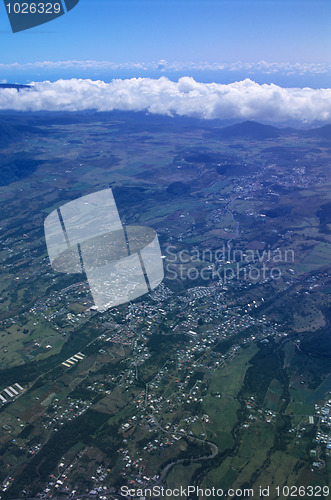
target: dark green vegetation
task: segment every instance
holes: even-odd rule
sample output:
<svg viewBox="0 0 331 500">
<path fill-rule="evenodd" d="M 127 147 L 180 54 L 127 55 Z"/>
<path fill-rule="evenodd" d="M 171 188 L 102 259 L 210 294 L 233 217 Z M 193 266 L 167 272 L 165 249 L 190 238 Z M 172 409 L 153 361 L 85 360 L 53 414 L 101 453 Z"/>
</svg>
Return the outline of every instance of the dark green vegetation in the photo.
<svg viewBox="0 0 331 500">
<path fill-rule="evenodd" d="M 20 156 L 17 158 L 13 157 L 10 162 L 1 164 L 0 169 L 0 185 L 4 186 L 19 180 L 33 173 L 42 162 L 34 160 L 33 158 L 25 158 Z"/>
<path fill-rule="evenodd" d="M 325 403 L 330 387 L 331 228 L 330 207 L 330 126 L 310 131 L 279 129 L 250 122 L 224 128 L 220 122 L 113 112 L 109 113 L 1 114 L 0 131 L 0 199 L 2 208 L 0 262 L 0 391 L 18 382 L 25 390 L 0 408 L 0 482 L 2 498 L 20 498 L 42 492 L 55 496 L 76 490 L 78 496 L 105 486 L 107 492 L 122 485 L 154 485 L 158 480 L 164 485 L 194 484 L 220 488 L 321 484 L 330 482 L 330 457 L 325 442 L 316 442 L 316 432 L 329 432 L 321 423 L 314 405 Z M 165 283 L 151 294 L 103 314 L 89 311 L 92 304 L 85 275 L 59 275 L 50 268 L 43 232 L 43 220 L 52 211 L 74 198 L 111 186 L 123 223 L 153 227 L 159 235 L 165 266 Z M 79 352 L 85 357 L 68 366 L 61 364 Z M 276 267 L 278 280 L 269 274 Z"/>
</svg>

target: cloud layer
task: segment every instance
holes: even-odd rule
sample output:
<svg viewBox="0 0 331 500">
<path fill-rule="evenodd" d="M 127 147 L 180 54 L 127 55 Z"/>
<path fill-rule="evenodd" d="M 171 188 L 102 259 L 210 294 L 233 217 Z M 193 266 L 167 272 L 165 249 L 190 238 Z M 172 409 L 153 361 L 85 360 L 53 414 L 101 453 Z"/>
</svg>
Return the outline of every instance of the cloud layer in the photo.
<svg viewBox="0 0 331 500">
<path fill-rule="evenodd" d="M 331 89 L 283 88 L 273 84 L 260 85 L 248 79 L 230 84 L 200 83 L 189 77 L 180 78 L 176 83 L 162 76 L 158 79 L 145 78 L 117 79 L 110 83 L 81 79 L 59 80 L 52 83 L 47 81 L 34 83 L 32 88 L 19 90 L 11 89 L 0 89 L 0 110 L 35 111 L 81 111 L 91 109 L 99 111 L 124 110 L 137 111 L 146 111 L 154 114 L 192 116 L 207 119 L 219 118 L 224 119 L 255 120 L 275 123 L 293 121 L 300 122 L 331 121 Z"/>
<path fill-rule="evenodd" d="M 331 72 L 331 65 L 319 63 L 304 63 L 270 62 L 263 61 L 253 62 L 244 62 L 240 61 L 234 62 L 186 62 L 161 60 L 152 62 L 130 62 L 118 63 L 110 61 L 82 60 L 66 60 L 62 61 L 39 61 L 23 63 L 0 63 L 0 71 L 9 71 L 14 70 L 19 71 L 44 70 L 57 70 L 104 71 L 134 70 L 149 71 L 158 70 L 162 72 L 203 71 L 223 71 L 236 72 L 245 71 L 252 74 L 258 72 L 266 74 L 275 74 L 279 73 L 287 75 L 314 75 L 327 74 Z"/>
</svg>

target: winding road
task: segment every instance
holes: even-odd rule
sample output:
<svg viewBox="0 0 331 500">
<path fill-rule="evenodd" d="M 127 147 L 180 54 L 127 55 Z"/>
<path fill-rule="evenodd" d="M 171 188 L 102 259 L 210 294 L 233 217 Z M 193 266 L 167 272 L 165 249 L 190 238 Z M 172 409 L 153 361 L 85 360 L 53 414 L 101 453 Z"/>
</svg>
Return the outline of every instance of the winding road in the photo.
<svg viewBox="0 0 331 500">
<path fill-rule="evenodd" d="M 209 441 L 198 438 L 194 436 L 188 435 L 186 433 L 178 431 L 176 434 L 193 440 L 200 443 L 209 445 L 212 451 L 211 455 L 205 455 L 201 457 L 189 459 L 191 462 L 197 462 L 210 459 L 215 458 L 219 451 L 218 447 L 216 444 Z M 188 460 L 188 459 L 180 459 L 166 465 L 162 471 L 158 480 L 154 484 L 154 486 L 158 485 L 163 482 L 169 471 L 173 466 L 184 462 Z M 163 432 L 169 434 L 174 434 L 174 433 L 163 428 L 159 423 L 155 415 L 151 414 L 150 417 L 154 422 L 156 426 Z"/>
</svg>

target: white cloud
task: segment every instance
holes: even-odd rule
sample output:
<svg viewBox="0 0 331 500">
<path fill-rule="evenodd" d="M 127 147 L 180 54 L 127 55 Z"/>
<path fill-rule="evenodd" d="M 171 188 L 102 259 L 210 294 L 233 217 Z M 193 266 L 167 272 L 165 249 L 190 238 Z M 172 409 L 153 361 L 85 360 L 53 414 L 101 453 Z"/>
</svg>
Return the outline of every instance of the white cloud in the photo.
<svg viewBox="0 0 331 500">
<path fill-rule="evenodd" d="M 196 62 L 187 62 L 161 60 L 153 62 L 130 62 L 118 63 L 110 61 L 82 60 L 66 60 L 64 61 L 39 61 L 23 63 L 0 63 L 0 71 L 25 71 L 38 70 L 42 71 L 53 70 L 110 71 L 133 70 L 149 71 L 158 70 L 162 72 L 203 71 L 228 71 L 235 72 L 246 71 L 250 73 L 254 73 L 259 72 L 268 74 L 299 75 L 317 75 L 331 72 L 331 64 L 307 63 L 269 62 L 264 61 L 252 62 L 210 62 L 206 61 Z"/>
<path fill-rule="evenodd" d="M 32 89 L 23 89 L 18 92 L 14 89 L 0 89 L 0 110 L 38 111 L 42 110 L 57 111 L 80 111 L 90 109 L 101 111 L 121 110 L 142 111 L 159 114 L 195 116 L 206 119 L 218 118 L 223 119 L 259 120 L 273 122 L 299 121 L 303 122 L 324 121 L 331 121 L 331 89 L 283 88 L 273 84 L 260 85 L 248 79 L 230 84 L 200 83 L 189 77 L 180 78 L 176 83 L 162 76 L 158 79 L 145 78 L 115 79 L 110 83 L 81 79 L 59 80 L 52 83 L 48 81 L 34 83 Z"/>
</svg>

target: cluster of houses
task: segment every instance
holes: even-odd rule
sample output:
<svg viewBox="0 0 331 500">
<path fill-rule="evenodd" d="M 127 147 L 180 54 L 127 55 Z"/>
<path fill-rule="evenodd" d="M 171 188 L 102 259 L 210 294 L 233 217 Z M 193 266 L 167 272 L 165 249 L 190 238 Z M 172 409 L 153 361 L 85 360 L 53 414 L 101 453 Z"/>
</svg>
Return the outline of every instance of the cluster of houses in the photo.
<svg viewBox="0 0 331 500">
<path fill-rule="evenodd" d="M 328 399 L 323 406 L 315 405 L 315 410 L 320 419 L 320 428 L 317 432 L 316 437 L 316 441 L 319 443 L 324 443 L 327 449 L 331 451 L 331 399 Z"/>
<path fill-rule="evenodd" d="M 84 413 L 90 408 L 91 404 L 90 402 L 77 399 L 68 398 L 61 401 L 61 404 L 59 404 L 59 400 L 55 399 L 47 414 L 45 414 L 45 418 L 42 425 L 45 429 L 52 428 L 55 432 L 68 421 L 71 421 L 78 417 Z"/>
</svg>

